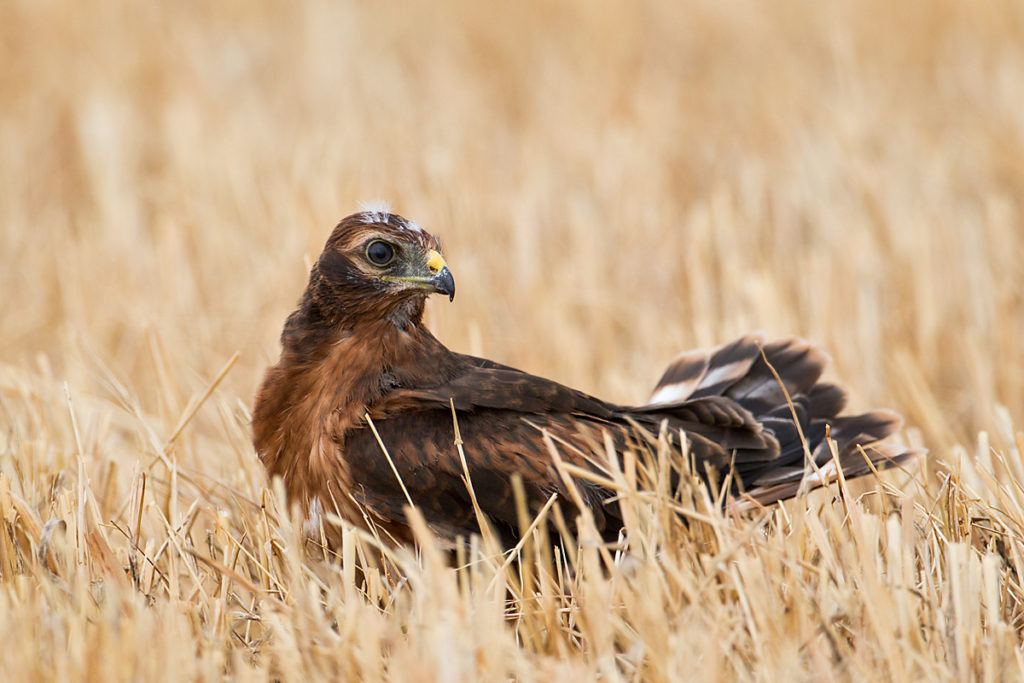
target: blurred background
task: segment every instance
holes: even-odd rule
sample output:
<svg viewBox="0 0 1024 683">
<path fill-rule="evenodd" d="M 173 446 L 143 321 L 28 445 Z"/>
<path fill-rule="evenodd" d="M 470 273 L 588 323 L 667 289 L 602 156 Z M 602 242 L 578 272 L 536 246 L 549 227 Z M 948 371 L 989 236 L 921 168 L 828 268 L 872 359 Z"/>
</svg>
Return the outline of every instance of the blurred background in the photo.
<svg viewBox="0 0 1024 683">
<path fill-rule="evenodd" d="M 619 402 L 641 402 L 675 352 L 715 344 L 752 329 L 806 336 L 829 350 L 858 407 L 889 406 L 901 411 L 938 456 L 983 428 L 1012 434 L 1008 418 L 1024 421 L 1024 4 L 1010 1 L 704 2 L 340 3 L 336 2 L 102 3 L 15 0 L 0 7 L 0 356 L 6 389 L 67 381 L 73 394 L 108 401 L 115 377 L 148 413 L 177 416 L 186 397 L 204 389 L 236 350 L 242 354 L 217 391 L 244 415 L 265 366 L 277 360 L 280 329 L 303 289 L 308 269 L 334 224 L 364 200 L 382 199 L 441 238 L 459 287 L 454 304 L 436 298 L 428 311 L 433 330 L 452 349 L 488 356 Z"/>
</svg>

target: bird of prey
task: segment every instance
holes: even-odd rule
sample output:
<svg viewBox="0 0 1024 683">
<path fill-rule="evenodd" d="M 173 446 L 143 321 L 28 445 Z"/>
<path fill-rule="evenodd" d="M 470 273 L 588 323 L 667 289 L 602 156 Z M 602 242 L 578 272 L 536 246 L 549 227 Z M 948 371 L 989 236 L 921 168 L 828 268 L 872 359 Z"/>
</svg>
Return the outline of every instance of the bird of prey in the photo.
<svg viewBox="0 0 1024 683">
<path fill-rule="evenodd" d="M 558 383 L 498 363 L 448 350 L 423 324 L 424 302 L 432 292 L 455 298 L 455 282 L 434 235 L 385 208 L 370 208 L 343 219 L 334 229 L 313 268 L 297 309 L 288 318 L 281 335 L 282 353 L 278 363 L 267 370 L 254 405 L 254 445 L 270 476 L 282 478 L 289 502 L 310 516 L 329 511 L 361 526 L 384 530 L 396 542 L 412 541 L 405 508 L 414 504 L 437 535 L 451 539 L 479 532 L 478 513 L 509 542 L 520 528 L 512 478 L 518 474 L 527 504 L 534 512 L 555 494 L 560 505 L 590 507 L 601 533 L 613 539 L 623 525 L 612 490 L 580 472 L 600 472 L 612 444 L 618 453 L 647 448 L 660 432 L 673 443 L 676 455 L 686 452 L 695 474 L 727 488 L 733 497 L 767 505 L 834 480 L 840 469 L 850 478 L 909 459 L 914 453 L 899 446 L 877 443 L 899 428 L 900 416 L 882 409 L 859 415 L 842 415 L 846 396 L 842 387 L 819 380 L 829 357 L 803 340 L 792 338 L 768 342 L 760 335 L 748 335 L 715 349 L 685 352 L 671 362 L 645 406 L 618 406 Z M 567 477 L 559 462 L 573 464 L 576 475 Z M 456 446 L 456 424 L 461 436 L 462 454 Z M 838 463 L 827 441 L 834 439 Z"/>
</svg>

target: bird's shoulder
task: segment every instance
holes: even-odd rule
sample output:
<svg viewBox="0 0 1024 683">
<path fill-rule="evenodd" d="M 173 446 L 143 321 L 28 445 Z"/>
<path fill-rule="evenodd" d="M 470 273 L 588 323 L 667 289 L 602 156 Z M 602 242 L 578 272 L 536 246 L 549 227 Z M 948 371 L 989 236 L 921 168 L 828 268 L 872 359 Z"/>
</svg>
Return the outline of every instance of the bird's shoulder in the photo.
<svg viewBox="0 0 1024 683">
<path fill-rule="evenodd" d="M 617 412 L 617 407 L 571 387 L 485 358 L 453 353 L 449 365 L 455 369 L 434 382 L 423 382 L 416 386 L 399 386 L 386 393 L 372 408 L 370 416 L 391 417 L 418 411 L 442 409 L 469 412 L 484 410 L 509 411 L 515 413 L 542 413 L 583 414 L 598 418 L 610 418 Z"/>
</svg>

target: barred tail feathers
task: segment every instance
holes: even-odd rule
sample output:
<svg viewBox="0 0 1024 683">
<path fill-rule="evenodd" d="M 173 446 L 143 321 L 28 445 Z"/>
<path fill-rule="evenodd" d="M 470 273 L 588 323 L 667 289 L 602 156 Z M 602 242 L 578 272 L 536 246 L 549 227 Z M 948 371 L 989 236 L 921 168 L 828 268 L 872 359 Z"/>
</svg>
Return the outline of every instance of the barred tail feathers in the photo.
<svg viewBox="0 0 1024 683">
<path fill-rule="evenodd" d="M 878 443 L 901 428 L 903 418 L 889 410 L 877 410 L 858 415 L 840 415 L 847 402 L 844 388 L 820 380 L 830 356 L 803 339 L 789 338 L 766 343 L 764 335 L 756 332 L 711 350 L 688 351 L 675 358 L 658 381 L 648 406 L 675 406 L 713 396 L 730 398 L 750 413 L 779 444 L 769 459 L 757 458 L 755 451 L 736 452 L 735 469 L 742 482 L 742 495 L 764 505 L 791 497 L 801 490 L 827 485 L 838 477 L 838 467 L 848 479 L 911 461 L 923 452 L 899 445 Z M 826 434 L 837 444 L 838 465 L 826 438 Z M 810 452 L 813 464 L 806 462 L 806 452 Z"/>
</svg>

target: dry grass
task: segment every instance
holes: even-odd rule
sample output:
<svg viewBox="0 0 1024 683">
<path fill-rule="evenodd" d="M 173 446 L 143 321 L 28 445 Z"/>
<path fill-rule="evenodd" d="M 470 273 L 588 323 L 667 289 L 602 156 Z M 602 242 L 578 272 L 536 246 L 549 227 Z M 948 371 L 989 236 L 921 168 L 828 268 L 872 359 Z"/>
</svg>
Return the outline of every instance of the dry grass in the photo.
<svg viewBox="0 0 1024 683">
<path fill-rule="evenodd" d="M 1024 419 L 1024 13 L 1015 2 L 654 3 L 521 3 L 499 10 L 462 0 L 411 7 L 396 3 L 78 3 L 7 2 L 0 11 L 0 288 L 0 679 L 121 680 L 392 678 L 403 680 L 555 679 L 1004 679 L 1024 675 L 1024 437 L 1013 427 Z M 838 489 L 747 519 L 727 519 L 696 490 L 686 525 L 652 482 L 619 481 L 634 543 L 618 558 L 593 544 L 586 519 L 554 556 L 533 540 L 510 566 L 495 548 L 479 543 L 452 570 L 425 535 L 421 551 L 386 552 L 352 530 L 337 561 L 305 553 L 248 443 L 248 407 L 263 367 L 277 356 L 276 336 L 330 227 L 360 200 L 379 197 L 442 236 L 460 288 L 455 304 L 432 303 L 432 327 L 453 348 L 490 356 L 621 402 L 640 401 L 673 353 L 754 329 L 807 336 L 830 350 L 859 407 L 892 406 L 908 416 L 909 438 L 931 449 L 925 468 L 843 494 Z"/>
</svg>

